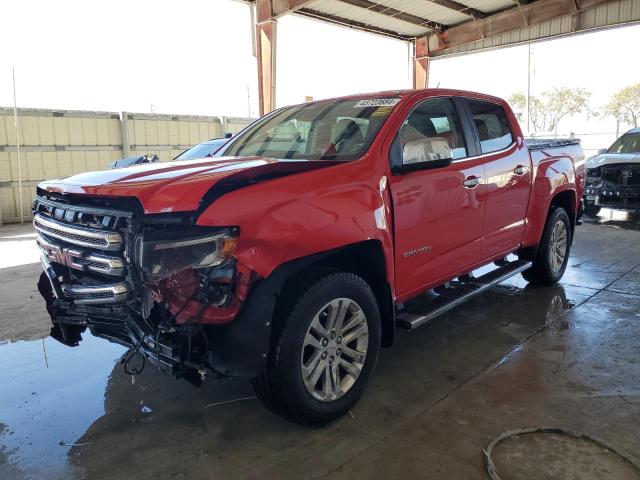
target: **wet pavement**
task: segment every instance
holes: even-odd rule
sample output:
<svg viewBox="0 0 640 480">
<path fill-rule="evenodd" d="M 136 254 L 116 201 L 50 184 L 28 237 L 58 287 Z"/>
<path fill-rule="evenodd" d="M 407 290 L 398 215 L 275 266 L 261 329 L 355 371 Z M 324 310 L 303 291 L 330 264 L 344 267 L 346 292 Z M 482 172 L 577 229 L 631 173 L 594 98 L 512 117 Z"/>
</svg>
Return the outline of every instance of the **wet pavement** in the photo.
<svg viewBox="0 0 640 480">
<path fill-rule="evenodd" d="M 0 478 L 323 478 L 485 478 L 481 451 L 494 436 L 506 430 L 543 425 L 569 428 L 595 436 L 637 458 L 640 452 L 640 216 L 604 210 L 596 221 L 588 220 L 578 229 L 569 268 L 561 284 L 550 288 L 531 288 L 518 276 L 414 332 L 400 332 L 395 347 L 382 352 L 378 370 L 364 397 L 348 416 L 323 429 L 312 430 L 290 424 L 262 409 L 245 380 L 209 380 L 199 390 L 183 381 L 170 380 L 149 367 L 135 378 L 125 375 L 117 362 L 124 348 L 86 335 L 79 348 L 67 348 L 46 337 L 49 323 L 35 288 L 39 268 L 29 227 L 0 227 L 0 356 Z M 550 438 L 507 443 L 496 451 L 496 465 L 510 478 L 633 478 L 636 473 L 612 454 L 595 460 L 588 447 Z M 560 466 L 557 453 L 562 446 L 574 463 Z"/>
</svg>

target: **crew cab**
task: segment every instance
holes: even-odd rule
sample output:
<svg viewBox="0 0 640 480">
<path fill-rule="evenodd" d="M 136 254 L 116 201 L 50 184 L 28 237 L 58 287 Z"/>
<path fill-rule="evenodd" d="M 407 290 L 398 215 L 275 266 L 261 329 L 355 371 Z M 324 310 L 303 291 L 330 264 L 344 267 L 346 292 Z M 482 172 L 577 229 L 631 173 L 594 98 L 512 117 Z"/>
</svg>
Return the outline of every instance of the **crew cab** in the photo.
<svg viewBox="0 0 640 480">
<path fill-rule="evenodd" d="M 127 373 L 137 374 L 147 361 L 173 376 L 199 383 L 207 373 L 251 378 L 258 398 L 272 411 L 305 425 L 325 424 L 351 409 L 372 377 L 381 347 L 391 347 L 398 328 L 412 330 L 518 272 L 535 285 L 555 284 L 565 271 L 583 194 L 584 157 L 578 140 L 540 140 L 528 145 L 507 102 L 495 97 L 457 90 L 429 89 L 359 95 L 286 107 L 270 113 L 227 142 L 218 158 L 164 163 L 80 174 L 39 184 L 32 212 L 44 270 L 38 285 L 53 323 L 51 335 L 67 345 L 77 346 L 86 331 L 130 348 L 121 360 Z"/>
<path fill-rule="evenodd" d="M 600 211 L 602 207 L 627 210 L 640 210 L 640 128 L 633 128 L 616 140 L 610 148 L 601 150 L 597 155 L 588 159 L 586 163 L 587 172 L 584 205 L 585 214 L 589 216 L 596 216 Z"/>
</svg>

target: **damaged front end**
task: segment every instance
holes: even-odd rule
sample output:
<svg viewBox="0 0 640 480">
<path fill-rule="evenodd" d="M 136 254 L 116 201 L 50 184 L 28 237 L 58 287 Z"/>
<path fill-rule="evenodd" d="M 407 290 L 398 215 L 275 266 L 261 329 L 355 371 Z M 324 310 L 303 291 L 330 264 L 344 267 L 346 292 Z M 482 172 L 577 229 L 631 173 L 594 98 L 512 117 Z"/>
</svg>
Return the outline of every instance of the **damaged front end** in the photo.
<svg viewBox="0 0 640 480">
<path fill-rule="evenodd" d="M 640 163 L 610 163 L 604 165 L 587 168 L 587 173 L 585 189 L 585 207 L 602 207 L 632 210 L 640 210 Z"/>
<path fill-rule="evenodd" d="M 263 319 L 245 304 L 250 287 L 259 280 L 251 270 L 238 262 L 233 256 L 240 232 L 235 227 L 211 228 L 196 226 L 194 213 L 145 215 L 136 199 L 93 199 L 76 195 L 61 195 L 39 190 L 34 205 L 34 223 L 44 271 L 38 285 L 53 323 L 51 335 L 68 346 L 77 346 L 87 328 L 94 335 L 122 344 L 130 349 L 122 358 L 126 371 L 135 375 L 148 360 L 171 376 L 184 378 L 198 384 L 207 370 L 226 375 L 254 375 L 261 369 L 268 350 L 269 330 Z M 243 337 L 250 334 L 257 337 L 248 342 Z M 248 344 L 252 351 L 241 351 Z"/>
</svg>

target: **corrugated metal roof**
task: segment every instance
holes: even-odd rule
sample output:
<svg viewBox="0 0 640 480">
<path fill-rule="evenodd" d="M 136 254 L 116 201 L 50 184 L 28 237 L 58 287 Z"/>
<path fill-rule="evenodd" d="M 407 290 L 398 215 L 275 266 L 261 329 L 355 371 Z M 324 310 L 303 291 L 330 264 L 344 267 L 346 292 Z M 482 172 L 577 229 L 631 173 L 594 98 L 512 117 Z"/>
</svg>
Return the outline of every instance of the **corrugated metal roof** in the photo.
<svg viewBox="0 0 640 480">
<path fill-rule="evenodd" d="M 273 0 L 280 5 L 292 4 L 294 13 L 406 40 L 426 36 L 434 32 L 444 32 L 443 35 L 430 35 L 429 48 L 433 56 L 447 55 L 541 39 L 607 26 L 640 21 L 640 0 L 533 0 L 313 0 L 307 3 L 296 0 Z M 254 4 L 257 0 L 243 0 Z"/>
<path fill-rule="evenodd" d="M 470 15 L 458 12 L 452 9 L 444 7 L 432 2 L 423 0 L 377 0 L 378 3 L 439 23 L 446 25 L 451 25 L 463 22 L 472 18 Z"/>
<path fill-rule="evenodd" d="M 412 37 L 413 36 L 421 36 L 427 34 L 431 29 L 425 26 L 416 25 L 396 18 L 392 16 L 379 13 L 338 0 L 317 0 L 306 5 L 305 10 L 322 13 L 327 15 L 357 22 L 395 32 L 402 36 Z"/>
<path fill-rule="evenodd" d="M 422 36 L 433 30 L 431 22 L 443 27 L 459 24 L 473 19 L 472 14 L 464 10 L 468 7 L 476 8 L 483 12 L 490 12 L 501 8 L 506 5 L 511 6 L 516 4 L 511 0 L 469 0 L 442 3 L 438 1 L 418 0 L 317 0 L 305 5 L 300 13 L 313 12 L 327 15 L 328 19 L 342 19 L 391 31 L 402 37 Z M 421 25 L 398 18 L 403 13 L 425 20 L 425 24 Z M 451 6 L 452 3 L 459 5 L 459 9 Z"/>
<path fill-rule="evenodd" d="M 475 51 L 499 48 L 539 40 L 577 33 L 595 29 L 640 22 L 640 0 L 619 0 L 600 5 L 581 12 L 576 15 L 572 14 L 562 16 L 533 25 L 522 27 L 505 33 L 444 50 L 438 54 L 443 56 L 470 53 Z"/>
<path fill-rule="evenodd" d="M 517 5 L 517 2 L 510 0 L 464 0 L 463 3 L 471 7 L 488 13 L 504 9 L 508 7 L 512 7 Z"/>
</svg>

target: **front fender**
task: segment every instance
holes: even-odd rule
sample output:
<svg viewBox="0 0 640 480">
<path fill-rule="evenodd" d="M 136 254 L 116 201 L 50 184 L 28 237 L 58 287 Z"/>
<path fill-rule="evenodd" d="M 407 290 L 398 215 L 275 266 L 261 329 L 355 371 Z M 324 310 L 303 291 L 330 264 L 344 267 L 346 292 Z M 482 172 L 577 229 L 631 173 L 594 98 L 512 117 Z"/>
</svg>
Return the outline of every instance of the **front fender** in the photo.
<svg viewBox="0 0 640 480">
<path fill-rule="evenodd" d="M 198 225 L 209 226 L 232 225 L 240 228 L 240 236 L 235 255 L 239 261 L 253 270 L 261 277 L 266 278 L 280 265 L 292 260 L 367 240 L 380 240 L 385 252 L 388 280 L 393 279 L 393 261 L 390 211 L 386 189 L 386 177 L 376 178 L 362 160 L 351 164 L 339 165 L 257 184 L 228 193 L 214 201 L 198 218 Z"/>
</svg>

